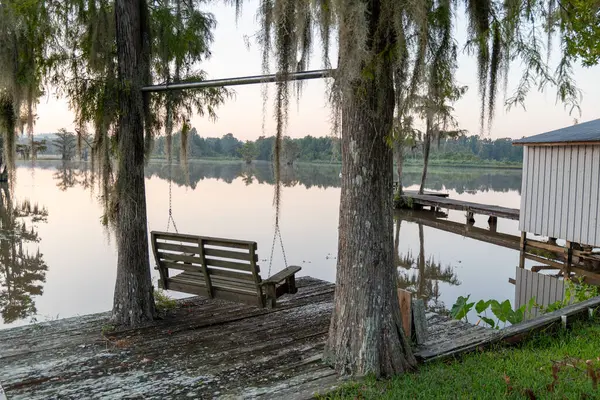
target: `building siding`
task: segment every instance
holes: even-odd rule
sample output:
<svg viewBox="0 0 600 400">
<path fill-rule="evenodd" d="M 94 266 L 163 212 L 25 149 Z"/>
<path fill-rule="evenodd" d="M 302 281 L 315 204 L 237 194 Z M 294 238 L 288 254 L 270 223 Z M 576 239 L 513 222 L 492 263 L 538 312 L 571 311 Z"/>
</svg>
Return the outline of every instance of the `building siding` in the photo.
<svg viewBox="0 0 600 400">
<path fill-rule="evenodd" d="M 600 145 L 580 145 L 578 146 L 525 146 L 523 165 L 522 191 L 520 221 L 520 229 L 527 232 L 571 241 L 587 245 L 600 246 Z"/>
</svg>

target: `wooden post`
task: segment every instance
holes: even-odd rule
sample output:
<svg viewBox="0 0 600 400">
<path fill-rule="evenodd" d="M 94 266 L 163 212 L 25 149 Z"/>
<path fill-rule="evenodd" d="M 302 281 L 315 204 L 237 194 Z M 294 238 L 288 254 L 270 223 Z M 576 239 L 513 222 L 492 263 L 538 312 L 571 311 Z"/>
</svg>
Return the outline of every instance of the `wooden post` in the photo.
<svg viewBox="0 0 600 400">
<path fill-rule="evenodd" d="M 488 225 L 491 232 L 497 232 L 497 217 L 495 216 L 489 216 L 488 221 Z"/>
<path fill-rule="evenodd" d="M 412 323 L 413 333 L 412 335 L 414 343 L 418 345 L 425 343 L 427 336 L 427 325 L 425 311 L 425 305 L 423 299 L 413 299 L 412 302 Z"/>
<path fill-rule="evenodd" d="M 524 269 L 525 265 L 526 243 L 527 232 L 523 231 L 521 234 L 520 246 L 520 250 L 519 267 Z"/>
<path fill-rule="evenodd" d="M 573 251 L 573 242 L 569 241 L 566 242 L 565 253 L 565 261 L 564 276 L 566 277 L 570 277 L 571 267 L 572 267 Z"/>
<path fill-rule="evenodd" d="M 411 303 L 412 293 L 403 289 L 397 289 L 398 295 L 399 305 L 401 313 L 403 328 L 406 336 L 410 341 L 411 335 Z"/>
<path fill-rule="evenodd" d="M 467 213 L 466 220 L 467 224 L 474 224 L 475 220 L 474 217 L 474 213 L 472 211 L 468 211 Z"/>
</svg>

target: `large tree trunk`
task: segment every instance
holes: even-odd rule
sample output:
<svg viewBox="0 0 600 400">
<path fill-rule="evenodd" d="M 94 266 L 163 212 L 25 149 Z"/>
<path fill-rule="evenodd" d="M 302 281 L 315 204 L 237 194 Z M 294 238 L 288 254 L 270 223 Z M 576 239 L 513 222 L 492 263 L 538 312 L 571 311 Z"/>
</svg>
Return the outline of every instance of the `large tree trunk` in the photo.
<svg viewBox="0 0 600 400">
<path fill-rule="evenodd" d="M 402 139 L 398 139 L 398 140 L 394 142 L 394 156 L 396 164 L 396 168 L 398 177 L 398 184 L 396 192 L 397 197 L 401 196 L 403 192 L 402 183 L 403 162 L 404 154 L 404 144 Z"/>
<path fill-rule="evenodd" d="M 148 55 L 144 53 L 148 49 L 147 36 L 146 4 L 144 0 L 115 0 L 115 7 L 119 81 L 121 85 L 119 97 L 118 164 L 116 187 L 117 214 L 116 218 L 118 259 L 112 318 L 115 323 L 130 326 L 134 326 L 154 318 L 155 310 L 149 265 L 144 170 L 144 151 L 143 100 L 141 90 Z"/>
<path fill-rule="evenodd" d="M 389 31 L 378 25 L 387 17 L 380 11 L 380 1 L 371 0 L 367 7 L 370 30 L 371 78 L 364 76 L 353 82 L 352 90 L 345 95 L 342 107 L 342 177 L 339 225 L 338 257 L 334 306 L 324 357 L 341 375 L 362 376 L 372 374 L 379 377 L 400 374 L 411 368 L 416 362 L 403 331 L 397 293 L 397 269 L 394 262 L 392 192 L 393 176 L 393 152 L 386 140 L 391 133 L 395 98 L 394 93 L 391 58 L 382 55 L 392 39 Z M 340 49 L 348 45 L 340 42 Z"/>
</svg>

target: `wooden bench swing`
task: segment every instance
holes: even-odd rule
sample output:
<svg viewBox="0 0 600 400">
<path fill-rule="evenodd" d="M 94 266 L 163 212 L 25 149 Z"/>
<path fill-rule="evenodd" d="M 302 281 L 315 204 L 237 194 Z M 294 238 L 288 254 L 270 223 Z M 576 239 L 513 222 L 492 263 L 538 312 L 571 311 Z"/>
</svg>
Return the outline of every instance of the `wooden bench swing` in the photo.
<svg viewBox="0 0 600 400">
<path fill-rule="evenodd" d="M 255 305 L 262 308 L 267 307 L 272 308 L 276 307 L 276 299 L 285 294 L 296 294 L 295 275 L 302 268 L 298 266 L 287 266 L 283 245 L 277 217 L 269 267 L 270 276 L 276 237 L 279 236 L 286 268 L 263 281 L 260 275 L 260 269 L 258 265 L 257 242 L 221 238 L 207 237 L 179 233 L 172 214 L 172 166 L 169 158 L 168 168 L 169 196 L 168 222 L 166 232 L 151 231 L 151 242 L 156 264 L 160 277 L 158 284 L 159 288 Z M 171 222 L 176 233 L 168 232 Z M 172 275 L 171 270 L 181 272 Z"/>
<path fill-rule="evenodd" d="M 261 279 L 258 261 L 256 242 L 198 236 L 186 234 L 151 231 L 151 241 L 157 269 L 160 275 L 159 288 L 255 305 L 259 307 L 276 308 L 276 299 L 285 293 L 296 294 L 295 274 L 302 269 L 297 266 L 290 266 L 265 280 Z M 175 275 L 170 274 L 171 270 L 183 271 Z"/>
</svg>

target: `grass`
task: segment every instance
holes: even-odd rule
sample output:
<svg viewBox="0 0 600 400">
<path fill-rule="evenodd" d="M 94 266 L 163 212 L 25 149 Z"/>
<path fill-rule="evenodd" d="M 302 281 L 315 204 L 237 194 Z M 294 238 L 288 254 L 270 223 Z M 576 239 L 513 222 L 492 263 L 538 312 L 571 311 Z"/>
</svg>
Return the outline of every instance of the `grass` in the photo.
<svg viewBox="0 0 600 400">
<path fill-rule="evenodd" d="M 460 360 L 433 363 L 421 366 L 419 370 L 390 380 L 367 379 L 357 383 L 350 383 L 320 399 L 506 399 L 600 399 L 600 390 L 597 385 L 600 378 L 600 323 L 592 324 L 577 323 L 571 330 L 563 330 L 554 335 L 542 334 L 516 347 L 498 347 L 493 350 L 466 355 Z"/>
</svg>

